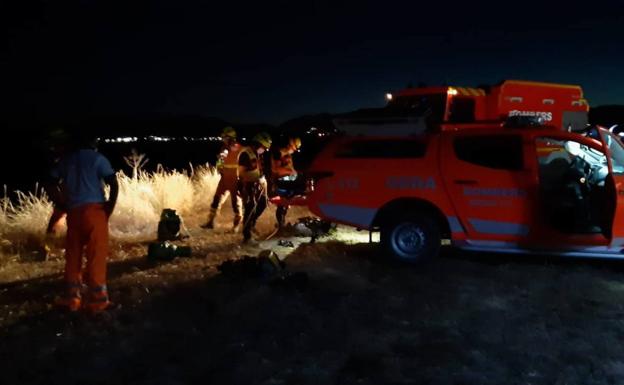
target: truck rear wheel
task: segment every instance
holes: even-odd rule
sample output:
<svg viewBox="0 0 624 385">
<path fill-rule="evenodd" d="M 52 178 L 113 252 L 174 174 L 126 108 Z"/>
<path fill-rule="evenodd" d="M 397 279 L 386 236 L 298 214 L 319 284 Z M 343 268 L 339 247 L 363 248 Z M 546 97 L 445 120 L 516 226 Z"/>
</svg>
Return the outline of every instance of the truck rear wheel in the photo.
<svg viewBox="0 0 624 385">
<path fill-rule="evenodd" d="M 427 217 L 421 217 L 409 215 L 402 215 L 388 220 L 381 228 L 381 244 L 385 251 L 389 253 L 396 259 L 403 262 L 412 263 L 420 263 L 435 257 L 439 253 L 441 239 L 439 227 L 436 222 Z"/>
</svg>

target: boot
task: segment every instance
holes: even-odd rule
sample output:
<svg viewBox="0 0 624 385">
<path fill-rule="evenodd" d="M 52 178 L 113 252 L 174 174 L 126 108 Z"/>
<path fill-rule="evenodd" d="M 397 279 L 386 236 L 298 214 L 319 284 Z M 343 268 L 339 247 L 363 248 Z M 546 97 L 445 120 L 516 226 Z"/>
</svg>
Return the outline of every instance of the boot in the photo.
<svg viewBox="0 0 624 385">
<path fill-rule="evenodd" d="M 239 230 L 242 218 L 243 217 L 239 214 L 235 214 L 233 221 L 233 223 L 232 232 L 236 233 Z"/>
<path fill-rule="evenodd" d="M 102 312 L 108 308 L 111 304 L 108 295 L 106 285 L 95 287 L 89 288 L 89 294 L 86 303 L 83 303 L 83 306 L 86 311 L 91 314 L 96 314 Z"/>
<path fill-rule="evenodd" d="M 55 306 L 62 309 L 72 312 L 78 311 L 81 307 L 81 298 L 76 296 L 64 296 L 60 297 L 57 297 L 54 302 Z"/>
<path fill-rule="evenodd" d="M 209 229 L 213 229 L 214 227 L 214 220 L 216 216 L 217 212 L 218 209 L 212 208 L 211 206 L 210 211 L 208 217 L 207 223 L 201 226 L 202 228 Z"/>
<path fill-rule="evenodd" d="M 54 301 L 54 303 L 57 307 L 73 312 L 78 311 L 81 307 L 82 302 L 81 295 L 81 290 L 82 286 L 79 282 L 67 284 L 66 292 L 61 297 L 57 297 Z"/>
<path fill-rule="evenodd" d="M 251 240 L 251 233 L 250 229 L 246 228 L 243 228 L 243 238 L 242 243 L 244 244 L 248 244 Z"/>
<path fill-rule="evenodd" d="M 280 229 L 284 226 L 286 214 L 282 207 L 278 207 L 276 211 L 276 226 L 279 230 Z"/>
<path fill-rule="evenodd" d="M 260 231 L 256 228 L 256 220 L 255 218 L 252 222 L 250 230 L 252 234 L 256 236 L 260 236 L 261 235 Z"/>
</svg>

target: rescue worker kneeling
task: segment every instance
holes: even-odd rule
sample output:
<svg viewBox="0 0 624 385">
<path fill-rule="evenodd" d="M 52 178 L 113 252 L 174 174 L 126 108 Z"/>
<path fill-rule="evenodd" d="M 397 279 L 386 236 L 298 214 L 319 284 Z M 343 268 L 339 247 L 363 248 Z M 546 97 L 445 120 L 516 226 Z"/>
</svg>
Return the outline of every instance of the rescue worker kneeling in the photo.
<svg viewBox="0 0 624 385">
<path fill-rule="evenodd" d="M 269 149 L 272 141 L 269 134 L 264 132 L 254 136 L 251 144 L 241 150 L 238 160 L 239 183 L 243 204 L 244 213 L 243 218 L 243 242 L 246 243 L 251 239 L 251 233 L 256 224 L 257 220 L 266 208 L 268 200 L 267 191 L 267 183 L 263 171 L 263 153 Z"/>
</svg>

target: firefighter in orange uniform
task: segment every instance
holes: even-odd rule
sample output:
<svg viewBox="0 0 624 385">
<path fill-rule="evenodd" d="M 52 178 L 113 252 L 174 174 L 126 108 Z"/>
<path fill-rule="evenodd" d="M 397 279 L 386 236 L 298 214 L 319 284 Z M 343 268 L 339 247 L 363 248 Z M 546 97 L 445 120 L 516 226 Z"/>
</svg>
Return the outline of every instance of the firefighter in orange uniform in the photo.
<svg viewBox="0 0 624 385">
<path fill-rule="evenodd" d="M 286 179 L 293 180 L 297 177 L 297 172 L 294 167 L 293 158 L 293 154 L 301 148 L 301 140 L 297 137 L 295 138 L 290 138 L 286 145 L 271 151 L 270 160 L 271 158 L 271 196 L 277 195 L 278 181 Z M 277 227 L 282 228 L 285 222 L 286 215 L 290 206 L 286 205 L 278 205 L 276 212 Z"/>
<path fill-rule="evenodd" d="M 241 198 L 238 189 L 238 156 L 242 146 L 237 142 L 236 138 L 237 134 L 233 127 L 224 127 L 221 137 L 223 144 L 217 160 L 217 169 L 220 174 L 220 178 L 211 206 L 207 222 L 202 227 L 210 229 L 214 228 L 214 221 L 219 211 L 221 202 L 225 194 L 229 192 L 232 207 L 234 215 L 233 224 L 233 231 L 237 230 L 242 219 L 241 212 Z"/>
<path fill-rule="evenodd" d="M 267 190 L 267 183 L 263 171 L 263 154 L 270 148 L 272 141 L 268 133 L 263 132 L 256 135 L 253 139 L 251 145 L 243 148 L 240 153 L 238 162 L 239 168 L 239 182 L 241 194 L 243 201 L 244 212 L 243 221 L 243 243 L 250 242 L 252 229 L 254 228 L 257 220 L 265 209 L 268 201 Z"/>
<path fill-rule="evenodd" d="M 67 153 L 52 171 L 51 176 L 55 183 L 46 187 L 53 202 L 67 210 L 67 224 L 65 276 L 66 290 L 64 296 L 56 299 L 56 304 L 72 311 L 82 308 L 94 313 L 102 311 L 110 305 L 106 282 L 107 259 L 109 251 L 108 244 L 109 233 L 108 222 L 116 203 L 119 190 L 115 172 L 107 158 L 96 151 L 95 146 L 96 140 L 80 134 L 74 141 L 74 150 Z M 110 186 L 109 199 L 106 201 L 102 181 Z M 87 297 L 83 300 L 82 291 L 83 283 L 87 284 Z M 83 277 L 83 250 L 86 255 L 86 264 Z"/>
</svg>

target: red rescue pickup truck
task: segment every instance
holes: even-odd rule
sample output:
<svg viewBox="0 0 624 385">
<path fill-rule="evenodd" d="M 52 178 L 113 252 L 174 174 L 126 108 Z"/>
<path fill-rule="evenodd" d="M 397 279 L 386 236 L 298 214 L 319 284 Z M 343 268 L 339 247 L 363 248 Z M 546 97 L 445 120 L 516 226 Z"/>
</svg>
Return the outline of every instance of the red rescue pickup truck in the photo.
<svg viewBox="0 0 624 385">
<path fill-rule="evenodd" d="M 624 148 L 619 138 L 603 128 L 595 128 L 584 134 L 568 132 L 553 126 L 506 127 L 503 123 L 448 124 L 434 130 L 411 136 L 372 134 L 364 136 L 342 136 L 327 145 L 316 158 L 307 172 L 315 178 L 314 187 L 306 200 L 313 213 L 326 220 L 366 229 L 380 229 L 382 246 L 398 259 L 415 262 L 433 257 L 438 253 L 443 239 L 450 240 L 451 245 L 463 249 L 508 252 L 560 254 L 574 256 L 624 257 Z"/>
</svg>

